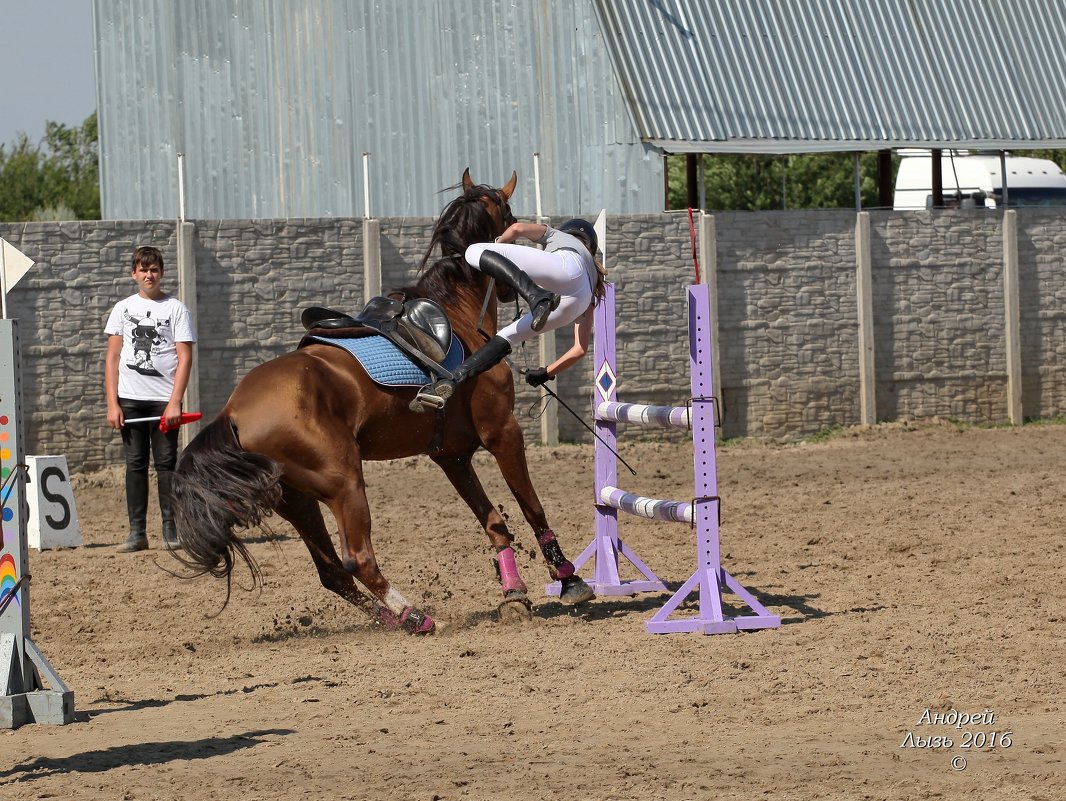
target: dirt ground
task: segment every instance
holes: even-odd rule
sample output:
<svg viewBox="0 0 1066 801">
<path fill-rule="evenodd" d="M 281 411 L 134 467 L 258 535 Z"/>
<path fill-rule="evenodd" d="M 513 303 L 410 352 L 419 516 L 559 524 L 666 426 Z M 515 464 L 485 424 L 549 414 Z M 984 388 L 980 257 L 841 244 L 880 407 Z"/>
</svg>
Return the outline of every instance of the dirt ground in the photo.
<svg viewBox="0 0 1066 801">
<path fill-rule="evenodd" d="M 534 541 L 493 468 L 481 469 L 490 494 L 509 513 L 521 546 L 519 564 L 537 603 L 533 623 L 501 626 L 487 540 L 445 480 L 426 459 L 374 464 L 368 470 L 377 552 L 386 575 L 440 621 L 442 633 L 422 639 L 372 630 L 363 615 L 322 589 L 303 545 L 283 523 L 276 524 L 277 544 L 253 531 L 250 546 L 268 576 L 261 593 L 238 592 L 219 615 L 225 587 L 215 579 L 182 580 L 164 571 L 179 568 L 165 552 L 115 553 L 126 531 L 118 472 L 74 477 L 84 548 L 31 553 L 33 638 L 75 694 L 76 722 L 67 726 L 30 725 L 0 733 L 0 797 L 7 799 L 523 799 L 1044 799 L 1064 799 L 1064 581 L 1066 426 L 977 430 L 944 424 L 915 428 L 888 426 L 796 446 L 732 443 L 719 449 L 723 565 L 784 621 L 780 629 L 732 635 L 646 634 L 644 624 L 669 595 L 602 598 L 574 611 L 543 595 L 544 567 L 532 558 Z M 591 537 L 592 447 L 532 448 L 532 473 L 567 554 L 576 556 Z M 690 445 L 624 442 L 621 454 L 640 471 L 623 488 L 653 497 L 687 499 L 693 494 Z M 695 569 L 694 533 L 688 527 L 622 517 L 621 537 L 673 588 Z"/>
</svg>

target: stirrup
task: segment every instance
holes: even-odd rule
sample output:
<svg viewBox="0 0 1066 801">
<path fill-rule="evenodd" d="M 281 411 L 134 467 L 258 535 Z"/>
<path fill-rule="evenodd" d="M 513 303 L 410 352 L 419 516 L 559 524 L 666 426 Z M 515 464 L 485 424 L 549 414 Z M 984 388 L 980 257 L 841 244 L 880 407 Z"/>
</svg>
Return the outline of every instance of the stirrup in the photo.
<svg viewBox="0 0 1066 801">
<path fill-rule="evenodd" d="M 446 402 L 455 391 L 455 383 L 446 379 L 421 387 L 409 406 L 411 410 L 419 413 L 424 412 L 428 407 L 437 410 L 444 408 Z"/>
<path fill-rule="evenodd" d="M 543 296 L 530 309 L 533 318 L 531 324 L 532 331 L 541 331 L 546 323 L 548 318 L 553 311 L 558 308 L 561 301 L 561 296 L 555 293 L 548 292 Z M 547 311 L 543 310 L 538 313 L 537 310 L 545 306 L 547 304 Z"/>
</svg>

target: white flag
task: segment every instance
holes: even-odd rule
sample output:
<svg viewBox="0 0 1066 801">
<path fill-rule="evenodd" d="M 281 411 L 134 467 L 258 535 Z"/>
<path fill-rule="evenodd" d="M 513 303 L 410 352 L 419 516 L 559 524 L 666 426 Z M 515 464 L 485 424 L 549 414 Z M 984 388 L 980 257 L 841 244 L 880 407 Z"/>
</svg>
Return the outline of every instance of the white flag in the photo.
<svg viewBox="0 0 1066 801">
<path fill-rule="evenodd" d="M 35 263 L 28 257 L 5 240 L 0 239 L 0 245 L 2 249 L 0 256 L 3 266 L 4 287 L 8 291 L 22 278 Z"/>
</svg>

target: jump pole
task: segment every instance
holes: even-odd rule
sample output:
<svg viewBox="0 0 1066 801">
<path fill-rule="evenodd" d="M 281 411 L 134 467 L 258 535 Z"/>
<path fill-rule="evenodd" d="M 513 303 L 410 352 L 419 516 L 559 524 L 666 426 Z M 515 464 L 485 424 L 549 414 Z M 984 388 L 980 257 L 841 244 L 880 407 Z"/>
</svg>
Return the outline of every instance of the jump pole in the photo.
<svg viewBox="0 0 1066 801">
<path fill-rule="evenodd" d="M 27 723 L 68 724 L 74 720 L 74 696 L 30 638 L 30 581 L 27 532 L 28 510 L 25 499 L 26 468 L 24 462 L 18 328 L 16 320 L 0 319 L 0 472 L 2 520 L 0 524 L 0 728 L 13 729 Z"/>
</svg>

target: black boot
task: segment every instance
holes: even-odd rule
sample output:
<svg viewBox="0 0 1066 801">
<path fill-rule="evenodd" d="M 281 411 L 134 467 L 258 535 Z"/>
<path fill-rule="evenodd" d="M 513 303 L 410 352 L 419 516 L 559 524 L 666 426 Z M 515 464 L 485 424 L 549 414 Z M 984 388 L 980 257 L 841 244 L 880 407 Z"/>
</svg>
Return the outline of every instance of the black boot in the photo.
<svg viewBox="0 0 1066 801">
<path fill-rule="evenodd" d="M 468 357 L 452 372 L 452 379 L 442 379 L 434 383 L 422 387 L 410 405 L 411 410 L 422 412 L 428 406 L 441 409 L 460 383 L 467 379 L 475 377 L 493 367 L 511 353 L 512 349 L 508 341 L 498 336 L 493 336 L 487 343 Z"/>
<path fill-rule="evenodd" d="M 134 552 L 148 549 L 146 530 L 147 505 L 148 493 L 148 470 L 127 470 L 125 478 L 125 488 L 130 529 L 128 537 L 116 550 L 120 552 Z"/>
<path fill-rule="evenodd" d="M 166 550 L 175 550 L 181 548 L 176 532 L 172 502 L 173 471 L 158 471 L 158 491 L 162 525 L 162 547 Z"/>
<path fill-rule="evenodd" d="M 539 286 L 510 260 L 494 251 L 484 250 L 479 261 L 479 269 L 486 274 L 514 288 L 527 303 L 533 317 L 531 328 L 537 332 L 542 329 L 550 313 L 559 306 L 560 296 Z"/>
</svg>

